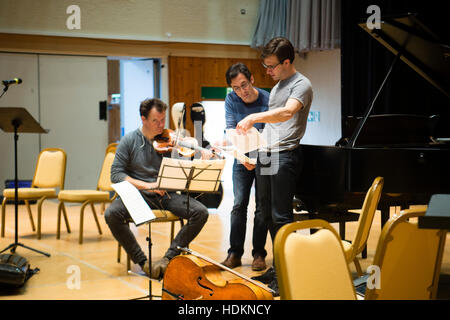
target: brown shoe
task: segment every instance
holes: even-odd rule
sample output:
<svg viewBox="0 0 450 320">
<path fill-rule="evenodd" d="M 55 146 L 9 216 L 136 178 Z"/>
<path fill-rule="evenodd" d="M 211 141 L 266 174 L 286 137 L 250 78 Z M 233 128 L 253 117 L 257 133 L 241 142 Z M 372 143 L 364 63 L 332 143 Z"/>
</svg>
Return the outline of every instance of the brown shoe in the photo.
<svg viewBox="0 0 450 320">
<path fill-rule="evenodd" d="M 265 258 L 261 256 L 255 256 L 252 265 L 252 270 L 255 271 L 261 271 L 265 269 L 266 269 L 266 267 Z"/>
<path fill-rule="evenodd" d="M 229 268 L 235 268 L 242 265 L 241 260 L 241 258 L 232 253 L 229 253 L 227 257 L 222 263 L 224 265 Z"/>
</svg>

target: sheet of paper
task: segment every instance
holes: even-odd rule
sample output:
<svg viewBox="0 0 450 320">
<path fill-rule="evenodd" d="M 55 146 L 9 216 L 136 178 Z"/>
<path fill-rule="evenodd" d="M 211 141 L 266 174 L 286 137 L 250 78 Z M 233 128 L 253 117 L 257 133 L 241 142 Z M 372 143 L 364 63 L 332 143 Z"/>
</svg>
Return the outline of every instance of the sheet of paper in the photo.
<svg viewBox="0 0 450 320">
<path fill-rule="evenodd" d="M 252 127 L 253 128 L 249 129 L 245 135 L 241 135 L 237 133 L 236 129 L 226 129 L 226 137 L 232 144 L 235 148 L 237 150 L 243 154 L 265 147 L 267 144 L 262 136 L 256 128 Z"/>
<path fill-rule="evenodd" d="M 240 152 L 234 145 L 229 145 L 231 146 L 221 146 L 217 148 L 221 149 L 224 153 L 231 155 L 232 156 L 241 162 L 241 163 L 246 162 L 251 164 L 256 165 L 257 159 L 258 158 L 251 158 L 247 157 L 244 153 Z"/>
<path fill-rule="evenodd" d="M 205 160 L 197 159 L 193 161 L 193 165 L 195 169 L 193 173 L 193 179 L 191 182 L 189 190 L 202 192 L 209 191 L 217 191 L 220 185 L 221 177 L 225 164 L 226 160 Z"/>
<path fill-rule="evenodd" d="M 161 163 L 160 170 L 158 175 L 157 184 L 159 189 L 168 190 L 184 190 L 186 186 L 187 181 L 192 165 L 192 161 L 188 160 L 175 159 L 166 157 L 164 157 Z"/>
<path fill-rule="evenodd" d="M 137 226 L 149 221 L 155 219 L 156 217 L 151 209 L 145 201 L 140 193 L 137 188 L 127 181 L 123 181 L 123 182 L 112 184 L 113 188 L 121 198 L 125 206 L 129 212 L 132 219 Z"/>
<path fill-rule="evenodd" d="M 233 150 L 225 150 L 225 152 L 231 155 L 242 163 L 245 162 L 249 163 L 253 165 L 256 165 L 257 159 L 255 158 L 250 158 L 236 149 L 231 149 Z"/>
</svg>

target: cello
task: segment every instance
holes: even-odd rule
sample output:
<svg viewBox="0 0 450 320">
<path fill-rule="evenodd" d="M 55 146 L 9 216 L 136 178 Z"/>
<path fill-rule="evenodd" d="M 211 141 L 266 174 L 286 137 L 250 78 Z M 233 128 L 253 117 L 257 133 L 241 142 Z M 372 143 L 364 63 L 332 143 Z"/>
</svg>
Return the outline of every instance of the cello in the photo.
<svg viewBox="0 0 450 320">
<path fill-rule="evenodd" d="M 179 255 L 173 258 L 170 262 L 164 274 L 162 296 L 162 300 L 273 300 L 272 290 L 264 285 L 218 263 L 213 260 L 187 248 L 178 248 L 190 254 Z M 226 280 L 221 273 L 222 269 L 228 271 L 240 277 L 240 279 Z"/>
</svg>

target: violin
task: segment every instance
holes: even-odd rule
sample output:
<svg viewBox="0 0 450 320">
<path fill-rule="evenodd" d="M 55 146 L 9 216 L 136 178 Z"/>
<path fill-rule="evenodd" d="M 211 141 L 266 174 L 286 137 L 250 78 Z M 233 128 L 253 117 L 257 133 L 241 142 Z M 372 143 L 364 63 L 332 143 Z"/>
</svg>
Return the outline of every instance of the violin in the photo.
<svg viewBox="0 0 450 320">
<path fill-rule="evenodd" d="M 196 151 L 211 151 L 209 150 L 198 146 L 198 142 L 196 138 L 190 137 L 181 137 L 179 132 L 177 133 L 170 129 L 164 129 L 162 133 L 154 137 L 153 146 L 156 151 L 160 153 L 165 153 L 170 152 L 175 149 L 181 156 L 188 157 L 193 157 Z M 220 154 L 215 151 L 215 150 L 211 150 L 214 155 L 221 159 L 225 158 Z"/>
<path fill-rule="evenodd" d="M 273 300 L 273 296 L 270 292 L 263 284 L 239 274 L 235 271 L 188 249 L 183 248 L 181 249 L 192 254 L 175 256 L 170 262 L 164 274 L 162 296 L 162 300 Z M 240 276 L 240 279 L 226 280 L 221 273 L 224 269 Z"/>
<path fill-rule="evenodd" d="M 175 149 L 179 152 L 179 154 L 185 157 L 192 157 L 195 153 L 195 149 L 191 148 L 184 147 L 179 145 L 180 142 L 183 141 L 193 146 L 198 146 L 198 143 L 196 139 L 191 137 L 181 137 L 174 131 L 170 129 L 164 129 L 162 133 L 154 137 L 153 146 L 156 151 L 160 153 L 164 153 L 171 152 Z"/>
</svg>

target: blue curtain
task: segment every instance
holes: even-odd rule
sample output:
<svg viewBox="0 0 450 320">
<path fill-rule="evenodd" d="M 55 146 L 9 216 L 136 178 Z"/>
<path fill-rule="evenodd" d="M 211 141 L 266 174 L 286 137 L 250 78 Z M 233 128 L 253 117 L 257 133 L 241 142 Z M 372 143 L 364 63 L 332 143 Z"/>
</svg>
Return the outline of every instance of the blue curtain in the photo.
<svg viewBox="0 0 450 320">
<path fill-rule="evenodd" d="M 285 0 L 281 1 L 273 0 L 261 0 L 257 26 L 253 37 L 252 44 L 254 48 L 263 46 L 272 38 L 278 36 L 283 36 L 289 39 L 292 43 L 297 52 L 302 53 L 315 50 L 330 50 L 340 47 L 340 28 L 341 0 Z"/>
<path fill-rule="evenodd" d="M 251 47 L 255 48 L 262 47 L 270 40 L 275 37 L 286 37 L 286 24 L 288 4 L 288 0 L 261 0 L 259 9 L 258 20 L 254 35 L 252 41 Z"/>
</svg>

